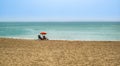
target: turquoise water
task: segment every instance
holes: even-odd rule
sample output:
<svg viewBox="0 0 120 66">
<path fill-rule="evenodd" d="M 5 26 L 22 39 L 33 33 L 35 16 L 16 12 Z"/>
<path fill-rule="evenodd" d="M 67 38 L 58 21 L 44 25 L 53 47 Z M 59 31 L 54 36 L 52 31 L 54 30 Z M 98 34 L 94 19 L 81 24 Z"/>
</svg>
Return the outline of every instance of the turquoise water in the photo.
<svg viewBox="0 0 120 66">
<path fill-rule="evenodd" d="M 25 39 L 37 39 L 37 35 L 42 31 L 44 31 L 48 33 L 47 36 L 50 40 L 89 40 L 106 41 L 120 41 L 120 22 L 0 22 L 0 37 L 14 38 Z"/>
</svg>

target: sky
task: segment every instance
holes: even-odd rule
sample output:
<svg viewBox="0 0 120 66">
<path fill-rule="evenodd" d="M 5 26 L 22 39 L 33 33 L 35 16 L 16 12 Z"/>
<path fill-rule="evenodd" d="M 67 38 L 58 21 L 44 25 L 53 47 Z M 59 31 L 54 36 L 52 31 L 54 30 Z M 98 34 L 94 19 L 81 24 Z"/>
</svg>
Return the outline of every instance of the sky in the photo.
<svg viewBox="0 0 120 66">
<path fill-rule="evenodd" d="M 0 0 L 0 21 L 120 21 L 120 0 Z"/>
</svg>

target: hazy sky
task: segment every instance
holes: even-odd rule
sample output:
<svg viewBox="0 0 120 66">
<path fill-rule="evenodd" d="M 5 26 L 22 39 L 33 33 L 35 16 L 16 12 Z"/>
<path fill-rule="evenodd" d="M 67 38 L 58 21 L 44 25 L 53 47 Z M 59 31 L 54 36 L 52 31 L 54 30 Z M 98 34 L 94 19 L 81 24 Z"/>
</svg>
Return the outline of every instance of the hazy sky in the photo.
<svg viewBox="0 0 120 66">
<path fill-rule="evenodd" d="M 9 20 L 14 21 L 42 21 L 46 20 L 50 21 L 48 20 L 54 21 L 54 20 L 58 21 L 63 20 L 77 20 L 75 21 L 84 20 L 82 21 L 91 20 L 102 20 L 100 21 L 108 20 L 113 21 L 111 20 L 115 21 L 113 20 L 118 21 L 120 21 L 120 0 L 0 0 L 0 21 L 5 21 Z"/>
</svg>

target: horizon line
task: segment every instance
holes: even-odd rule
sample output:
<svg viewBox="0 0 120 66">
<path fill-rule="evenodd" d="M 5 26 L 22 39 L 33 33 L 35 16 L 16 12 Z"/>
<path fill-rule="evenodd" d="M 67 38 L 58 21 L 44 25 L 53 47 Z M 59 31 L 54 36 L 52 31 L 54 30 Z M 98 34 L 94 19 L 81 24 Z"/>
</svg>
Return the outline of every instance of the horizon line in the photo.
<svg viewBox="0 0 120 66">
<path fill-rule="evenodd" d="M 118 18 L 0 18 L 0 22 L 34 22 L 32 21 L 39 22 L 101 22 L 99 21 L 104 22 L 109 22 L 107 21 L 111 22 L 110 21 L 120 22 L 120 19 Z"/>
</svg>

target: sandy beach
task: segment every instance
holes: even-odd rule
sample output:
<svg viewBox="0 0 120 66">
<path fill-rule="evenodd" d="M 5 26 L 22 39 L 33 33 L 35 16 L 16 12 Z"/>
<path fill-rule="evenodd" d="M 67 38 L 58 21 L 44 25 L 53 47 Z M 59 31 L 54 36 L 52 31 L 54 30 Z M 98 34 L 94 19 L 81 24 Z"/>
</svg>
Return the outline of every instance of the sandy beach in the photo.
<svg viewBox="0 0 120 66">
<path fill-rule="evenodd" d="M 36 40 L 30 40 L 16 39 L 0 38 L 0 66 L 120 66 L 120 41 L 74 41 L 56 40 L 48 40 L 44 41 Z"/>
</svg>

